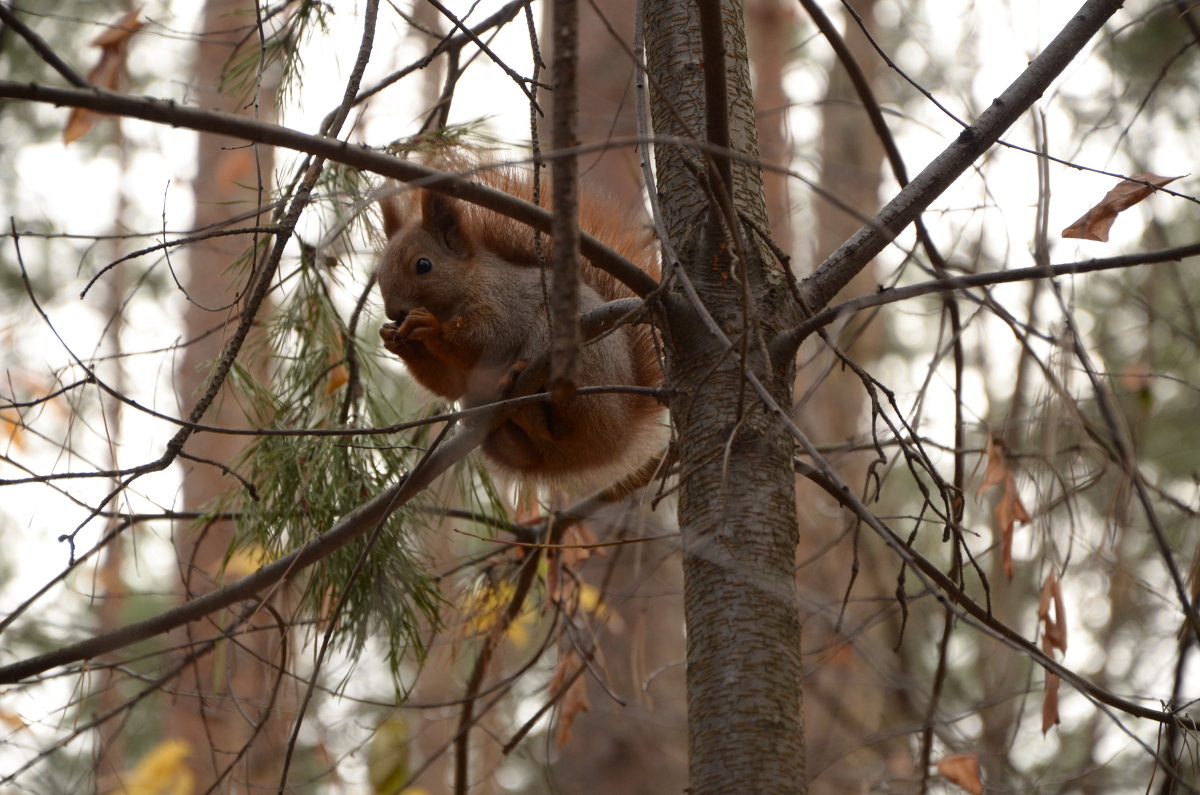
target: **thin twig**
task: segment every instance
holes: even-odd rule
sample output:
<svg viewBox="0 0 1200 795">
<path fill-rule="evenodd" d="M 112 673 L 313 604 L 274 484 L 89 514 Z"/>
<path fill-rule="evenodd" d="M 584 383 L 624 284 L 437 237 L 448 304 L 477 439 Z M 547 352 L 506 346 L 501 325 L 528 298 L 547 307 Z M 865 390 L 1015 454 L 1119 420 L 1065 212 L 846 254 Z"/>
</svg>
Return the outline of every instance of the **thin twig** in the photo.
<svg viewBox="0 0 1200 795">
<path fill-rule="evenodd" d="M 42 59 L 72 85 L 81 88 L 89 88 L 90 84 L 73 69 L 34 31 L 26 25 L 20 19 L 6 3 L 0 2 L 0 20 L 10 27 L 28 43 Z"/>
</svg>

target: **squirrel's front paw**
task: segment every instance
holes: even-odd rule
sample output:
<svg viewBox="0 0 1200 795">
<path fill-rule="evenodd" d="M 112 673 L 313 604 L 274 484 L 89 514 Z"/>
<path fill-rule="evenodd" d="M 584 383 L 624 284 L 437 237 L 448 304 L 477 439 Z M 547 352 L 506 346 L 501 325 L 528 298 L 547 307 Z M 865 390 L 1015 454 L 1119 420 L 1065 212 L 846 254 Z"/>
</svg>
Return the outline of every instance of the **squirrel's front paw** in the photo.
<svg viewBox="0 0 1200 795">
<path fill-rule="evenodd" d="M 388 322 L 381 326 L 379 333 L 385 349 L 397 355 L 404 356 L 412 347 L 410 342 L 401 335 L 399 324 L 392 322 Z"/>
<path fill-rule="evenodd" d="M 423 307 L 418 307 L 407 312 L 403 320 L 396 329 L 396 336 L 406 339 L 420 341 L 426 341 L 434 337 L 439 337 L 441 333 L 441 323 L 429 310 Z"/>
<path fill-rule="evenodd" d="M 529 365 L 528 361 L 520 360 L 513 363 L 509 370 L 501 378 L 497 386 L 497 393 L 500 398 L 504 399 L 510 396 L 518 378 L 521 374 Z"/>
</svg>

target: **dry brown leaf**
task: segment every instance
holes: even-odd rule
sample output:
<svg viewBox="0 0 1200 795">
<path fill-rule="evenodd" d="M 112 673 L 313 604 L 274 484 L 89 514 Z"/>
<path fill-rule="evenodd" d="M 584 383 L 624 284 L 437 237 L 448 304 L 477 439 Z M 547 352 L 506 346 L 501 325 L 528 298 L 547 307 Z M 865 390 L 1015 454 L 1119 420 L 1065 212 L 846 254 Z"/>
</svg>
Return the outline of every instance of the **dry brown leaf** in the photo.
<svg viewBox="0 0 1200 795">
<path fill-rule="evenodd" d="M 986 446 L 987 464 L 982 481 L 976 490 L 977 498 L 998 484 L 1003 486 L 1002 492 L 994 507 L 994 516 L 997 530 L 1000 534 L 1002 547 L 1002 564 L 1006 578 L 1011 579 L 1014 573 L 1012 554 L 1013 532 L 1014 524 L 1029 522 L 1031 518 L 1021 501 L 1014 474 L 1010 464 L 1006 448 L 1001 438 L 993 434 L 989 436 Z"/>
<path fill-rule="evenodd" d="M 825 663 L 837 667 L 847 667 L 855 661 L 856 656 L 854 648 L 844 635 L 834 630 L 828 636 L 826 642 L 827 655 Z"/>
<path fill-rule="evenodd" d="M 1067 630 L 1065 612 L 1060 582 L 1053 572 L 1049 572 L 1044 582 L 1039 599 L 1038 616 L 1043 625 L 1043 650 L 1050 654 L 1054 648 L 1064 653 L 1067 649 Z M 1054 609 L 1052 617 L 1050 609 L 1051 605 Z"/>
<path fill-rule="evenodd" d="M 1189 569 L 1188 577 L 1189 591 L 1191 599 L 1193 603 L 1200 601 L 1200 547 L 1194 552 L 1193 560 Z"/>
<path fill-rule="evenodd" d="M 1107 242 L 1109 231 L 1119 213 L 1133 206 L 1155 192 L 1155 187 L 1162 187 L 1180 177 L 1165 177 L 1149 173 L 1139 173 L 1121 181 L 1079 219 L 1063 230 L 1062 237 Z"/>
<path fill-rule="evenodd" d="M 985 449 L 987 458 L 987 464 L 982 481 L 975 491 L 977 498 L 994 486 L 1004 482 L 1005 477 L 1010 473 L 1005 446 L 1001 438 L 992 433 L 988 438 Z"/>
<path fill-rule="evenodd" d="M 563 548 L 560 553 L 565 565 L 569 567 L 574 567 L 584 562 L 594 555 L 599 556 L 603 555 L 603 550 L 593 548 L 599 541 L 586 523 L 579 523 L 568 528 L 563 535 L 562 542 Z"/>
<path fill-rule="evenodd" d="M 1060 581 L 1053 572 L 1049 572 L 1044 582 L 1039 596 L 1038 617 L 1043 626 L 1041 645 L 1044 652 L 1052 657 L 1055 649 L 1065 653 L 1067 646 L 1067 630 L 1065 612 Z M 1055 674 L 1046 670 L 1042 714 L 1042 729 L 1043 735 L 1053 726 L 1059 724 L 1058 697 L 1060 678 Z"/>
<path fill-rule="evenodd" d="M 974 753 L 962 753 L 948 756 L 938 761 L 937 768 L 939 775 L 974 795 L 982 795 L 983 791 L 978 755 Z"/>
<path fill-rule="evenodd" d="M 1042 709 L 1042 731 L 1044 735 L 1051 727 L 1060 723 L 1058 708 L 1058 695 L 1060 679 L 1057 675 L 1047 671 L 1046 673 L 1045 688 Z"/>
<path fill-rule="evenodd" d="M 580 712 L 590 711 L 590 703 L 588 698 L 585 679 L 581 676 L 574 680 L 563 699 L 556 736 L 556 744 L 560 747 L 564 746 L 569 740 L 573 722 Z"/>
<path fill-rule="evenodd" d="M 1012 579 L 1014 572 L 1012 556 L 1013 532 L 1015 523 L 1028 523 L 1031 518 L 1020 500 L 1014 476 L 1010 471 L 1005 479 L 1003 492 L 995 507 L 995 517 L 1002 541 L 1002 562 L 1005 575 L 1008 579 Z"/>
<path fill-rule="evenodd" d="M 115 47 L 125 43 L 145 24 L 138 18 L 143 7 L 139 6 L 126 14 L 114 23 L 92 41 L 91 45 L 107 48 Z"/>
<path fill-rule="evenodd" d="M 583 676 L 576 676 L 563 695 L 560 708 L 555 743 L 561 747 L 569 741 L 573 722 L 580 712 L 590 711 L 590 702 L 587 695 L 586 683 Z M 551 698 L 557 697 L 568 677 L 575 674 L 581 665 L 575 652 L 568 652 L 560 660 L 553 674 L 549 687 Z"/>
<path fill-rule="evenodd" d="M 87 82 L 95 86 L 113 91 L 119 90 L 127 59 L 129 40 L 144 24 L 139 18 L 141 6 L 122 17 L 90 43 L 101 48 L 101 54 L 97 63 L 86 76 Z M 73 107 L 64 130 L 64 143 L 71 143 L 86 134 L 104 113 Z"/>
<path fill-rule="evenodd" d="M 16 713 L 5 711 L 0 711 L 0 723 L 12 731 L 17 731 L 28 727 L 28 723 Z"/>
</svg>

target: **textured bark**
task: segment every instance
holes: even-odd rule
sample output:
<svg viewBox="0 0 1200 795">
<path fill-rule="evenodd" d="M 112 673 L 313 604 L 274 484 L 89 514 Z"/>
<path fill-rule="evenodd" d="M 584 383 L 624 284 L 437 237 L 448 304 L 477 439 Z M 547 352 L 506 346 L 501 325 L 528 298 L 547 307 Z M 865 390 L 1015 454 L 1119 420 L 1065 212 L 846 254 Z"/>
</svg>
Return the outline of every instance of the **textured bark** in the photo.
<svg viewBox="0 0 1200 795">
<path fill-rule="evenodd" d="M 656 147 L 657 176 L 664 223 L 672 250 L 732 348 L 711 329 L 676 281 L 666 307 L 668 377 L 681 473 L 679 516 L 683 540 L 689 724 L 690 793 L 776 793 L 805 791 L 801 704 L 800 634 L 793 569 L 796 535 L 791 439 L 777 416 L 767 411 L 746 382 L 744 371 L 754 373 L 782 405 L 790 405 L 791 374 L 774 372 L 763 341 L 796 314 L 780 268 L 766 256 L 754 234 L 742 227 L 731 240 L 705 182 L 705 152 L 676 145 Z M 700 13 L 689 3 L 646 3 L 644 22 L 655 134 L 705 140 L 706 123 L 704 70 L 720 67 L 701 58 Z M 730 139 L 735 152 L 756 157 L 756 132 L 740 3 L 722 3 Z M 733 206 L 761 228 L 768 227 L 760 170 L 740 160 L 731 165 Z"/>
<path fill-rule="evenodd" d="M 274 627 L 241 637 L 237 643 L 224 643 L 185 672 L 170 706 L 168 733 L 188 741 L 199 792 L 213 785 L 231 764 L 237 766 L 218 788 L 277 785 L 288 718 L 277 706 L 269 715 L 266 711 L 279 660 L 279 633 Z M 235 265 L 255 242 L 250 236 L 230 236 L 197 243 L 190 251 L 185 322 L 187 344 L 178 374 L 179 403 L 188 408 L 203 390 L 211 366 L 226 339 L 220 328 L 235 321 L 240 291 L 247 285 L 250 265 Z M 270 179 L 273 161 L 269 147 L 246 147 L 243 141 L 202 133 L 198 139 L 194 228 L 203 229 L 258 206 L 261 198 L 253 185 Z M 196 91 L 200 106 L 253 115 L 255 107 L 219 91 L 222 71 L 232 57 L 246 57 L 246 51 L 234 51 L 254 20 L 253 5 L 241 0 L 209 0 L 205 7 L 203 35 L 196 52 Z M 204 526 L 180 526 L 175 533 L 185 600 L 216 588 L 234 528 L 227 522 L 214 522 Z M 187 460 L 183 476 L 183 509 L 200 511 L 231 486 L 228 477 L 212 465 Z M 243 437 L 199 433 L 188 440 L 183 452 L 196 458 L 232 465 L 243 447 Z M 213 425 L 242 426 L 247 425 L 228 382 L 204 420 Z M 229 618 L 220 612 L 207 623 L 192 624 L 176 635 L 179 642 L 213 635 Z M 271 88 L 260 88 L 260 120 L 274 121 Z M 261 720 L 263 727 L 242 759 L 236 759 Z M 267 626 L 268 614 L 262 620 L 254 623 Z"/>
</svg>

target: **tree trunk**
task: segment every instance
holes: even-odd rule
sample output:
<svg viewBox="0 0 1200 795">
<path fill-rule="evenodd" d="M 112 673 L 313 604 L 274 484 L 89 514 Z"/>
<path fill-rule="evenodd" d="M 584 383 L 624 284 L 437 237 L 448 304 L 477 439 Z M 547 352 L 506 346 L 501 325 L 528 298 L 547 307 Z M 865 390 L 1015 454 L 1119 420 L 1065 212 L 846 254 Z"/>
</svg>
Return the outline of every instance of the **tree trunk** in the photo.
<svg viewBox="0 0 1200 795">
<path fill-rule="evenodd" d="M 744 160 L 706 169 L 708 153 L 677 145 L 658 145 L 655 149 L 658 187 L 667 239 L 667 274 L 678 267 L 692 283 L 723 334 L 708 329 L 700 308 L 689 301 L 677 271 L 665 303 L 667 377 L 681 473 L 679 516 L 683 541 L 691 793 L 789 793 L 805 791 L 801 704 L 800 632 L 793 567 L 797 538 L 792 470 L 793 441 L 779 416 L 764 407 L 745 375 L 756 376 L 780 406 L 791 405 L 791 367 L 774 368 L 764 349 L 767 339 L 797 315 L 782 267 L 772 261 L 744 216 L 761 229 L 768 228 L 760 169 Z M 727 125 L 706 118 L 706 71 L 723 66 L 703 57 L 700 10 L 689 3 L 646 3 L 644 23 L 655 135 L 705 140 L 727 128 L 732 150 L 753 160 L 758 154 L 741 4 L 722 2 L 718 21 L 724 33 Z M 739 214 L 731 236 L 713 195 L 726 191 Z M 705 176 L 722 171 L 725 179 Z"/>
<path fill-rule="evenodd" d="M 170 708 L 168 732 L 188 741 L 199 792 L 222 780 L 217 789 L 277 785 L 288 719 L 269 698 L 281 665 L 279 631 L 261 610 L 258 631 L 245 624 L 234 641 L 222 643 L 186 669 Z M 195 243 L 190 250 L 185 321 L 187 343 L 178 377 L 180 405 L 190 407 L 205 388 L 207 376 L 225 341 L 222 327 L 236 323 L 240 299 L 253 265 L 244 261 L 256 240 L 249 236 L 228 236 Z M 273 160 L 270 149 L 210 134 L 201 134 L 198 139 L 194 228 L 202 230 L 254 209 L 267 199 Z M 223 71 L 234 58 L 254 57 L 254 6 L 242 0 L 209 0 L 204 8 L 203 35 L 196 51 L 196 92 L 203 107 L 256 115 L 264 121 L 274 121 L 273 88 L 259 85 L 255 104 L 221 89 Z M 184 449 L 183 503 L 186 511 L 204 510 L 230 487 L 228 476 L 205 460 L 235 465 L 245 437 L 206 433 L 192 435 Z M 225 557 L 234 533 L 231 523 L 219 520 L 176 529 L 176 542 L 185 600 L 219 585 Z M 247 424 L 228 381 L 204 421 L 210 425 L 241 426 Z M 212 637 L 231 620 L 222 612 L 206 623 L 185 628 L 175 640 L 182 643 Z"/>
</svg>

